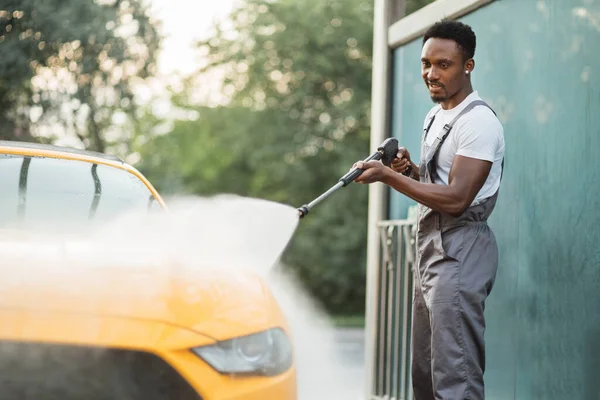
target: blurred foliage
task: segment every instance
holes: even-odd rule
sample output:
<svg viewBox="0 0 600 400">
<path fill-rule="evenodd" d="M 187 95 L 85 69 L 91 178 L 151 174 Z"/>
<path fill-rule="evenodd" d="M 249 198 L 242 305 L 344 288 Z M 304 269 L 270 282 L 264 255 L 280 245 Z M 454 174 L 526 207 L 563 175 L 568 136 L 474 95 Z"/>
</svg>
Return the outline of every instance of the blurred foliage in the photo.
<svg viewBox="0 0 600 400">
<path fill-rule="evenodd" d="M 174 101 L 180 108 L 197 113 L 198 119 L 176 121 L 167 134 L 157 135 L 148 141 L 146 133 L 153 131 L 161 122 L 148 117 L 149 125 L 144 127 L 138 145 L 142 161 L 137 166 L 165 193 L 192 193 L 206 195 L 224 192 L 269 199 L 297 207 L 309 202 L 333 185 L 357 160 L 365 157 L 369 151 L 369 127 L 373 4 L 365 0 L 282 0 L 275 2 L 260 0 L 247 0 L 232 15 L 232 25 L 220 25 L 215 36 L 198 46 L 208 61 L 199 74 L 217 70 L 224 74 L 223 91 L 230 99 L 228 105 L 219 107 L 195 106 L 186 101 L 187 93 L 180 94 Z M 364 307 L 367 203 L 367 187 L 352 185 L 322 204 L 302 222 L 283 260 L 332 312 L 362 312 Z"/>
<path fill-rule="evenodd" d="M 134 84 L 154 73 L 156 52 L 160 43 L 155 24 L 148 16 L 147 6 L 138 0 L 0 0 L 0 109 L 1 139 L 36 140 L 52 141 L 55 135 L 77 135 L 86 148 L 104 152 L 109 145 L 122 145 L 125 140 L 119 131 L 111 130 L 116 117 L 122 119 L 133 118 L 136 108 L 133 91 Z M 42 125 L 55 127 L 54 132 L 35 132 L 32 123 Z"/>
<path fill-rule="evenodd" d="M 220 107 L 216 108 L 201 107 L 192 109 L 197 115 L 194 121 L 182 120 L 175 121 L 168 134 L 152 136 L 148 134 L 164 123 L 149 112 L 137 123 L 138 135 L 136 147 L 141 153 L 141 161 L 135 166 L 142 171 L 163 194 L 193 194 L 212 195 L 220 193 L 230 193 L 249 194 L 255 170 L 249 165 L 248 149 L 244 148 L 243 136 L 246 135 L 244 125 L 257 115 L 243 108 Z"/>
<path fill-rule="evenodd" d="M 406 15 L 410 14 L 437 0 L 407 0 L 406 3 Z"/>
</svg>

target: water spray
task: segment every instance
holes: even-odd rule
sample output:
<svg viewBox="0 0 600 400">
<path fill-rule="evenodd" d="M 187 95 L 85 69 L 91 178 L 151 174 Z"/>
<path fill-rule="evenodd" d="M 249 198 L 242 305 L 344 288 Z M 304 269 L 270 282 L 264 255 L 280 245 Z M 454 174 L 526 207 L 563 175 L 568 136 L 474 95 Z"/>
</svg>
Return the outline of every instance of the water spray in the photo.
<svg viewBox="0 0 600 400">
<path fill-rule="evenodd" d="M 338 183 L 325 192 L 308 204 L 304 205 L 298 209 L 301 218 L 305 217 L 312 208 L 328 197 L 339 189 L 347 186 L 363 173 L 366 170 L 358 168 L 354 168 L 339 179 Z M 374 153 L 364 160 L 365 161 L 381 160 L 384 165 L 389 166 L 394 158 L 396 157 L 398 150 L 398 141 L 394 138 L 389 138 L 382 142 Z"/>
</svg>

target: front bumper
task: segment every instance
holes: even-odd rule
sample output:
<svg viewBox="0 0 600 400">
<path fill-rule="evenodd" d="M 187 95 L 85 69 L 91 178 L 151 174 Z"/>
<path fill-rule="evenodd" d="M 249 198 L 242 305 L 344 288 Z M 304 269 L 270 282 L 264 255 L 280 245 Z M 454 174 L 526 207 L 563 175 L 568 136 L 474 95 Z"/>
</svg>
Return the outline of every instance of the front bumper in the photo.
<svg viewBox="0 0 600 400">
<path fill-rule="evenodd" d="M 30 400 L 70 399 L 103 400 L 107 399 L 146 400 L 297 400 L 296 373 L 294 366 L 280 375 L 269 377 L 248 377 L 221 375 L 190 350 L 196 346 L 214 343 L 211 339 L 190 331 L 154 321 L 138 320 L 116 317 L 74 315 L 70 314 L 0 310 L 0 375 L 2 382 L 0 386 L 0 398 Z"/>
</svg>

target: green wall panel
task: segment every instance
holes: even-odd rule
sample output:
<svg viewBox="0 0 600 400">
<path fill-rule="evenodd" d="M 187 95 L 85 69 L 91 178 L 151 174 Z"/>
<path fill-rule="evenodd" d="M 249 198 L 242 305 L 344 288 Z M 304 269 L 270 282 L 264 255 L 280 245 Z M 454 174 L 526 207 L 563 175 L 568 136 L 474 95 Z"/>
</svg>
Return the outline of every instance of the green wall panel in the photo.
<svg viewBox="0 0 600 400">
<path fill-rule="evenodd" d="M 497 281 L 487 305 L 487 399 L 508 399 L 581 400 L 600 399 L 600 19 L 600 0 L 498 0 L 460 19 L 473 27 L 478 37 L 474 86 L 495 109 L 504 123 L 506 144 L 505 173 L 498 204 L 490 223 L 497 237 L 500 249 L 500 265 Z M 395 51 L 394 94 L 392 130 L 416 160 L 424 115 L 432 106 L 420 77 L 420 41 L 416 40 Z M 408 205 L 415 203 L 396 193 L 391 193 L 389 214 L 391 218 L 405 218 Z"/>
</svg>

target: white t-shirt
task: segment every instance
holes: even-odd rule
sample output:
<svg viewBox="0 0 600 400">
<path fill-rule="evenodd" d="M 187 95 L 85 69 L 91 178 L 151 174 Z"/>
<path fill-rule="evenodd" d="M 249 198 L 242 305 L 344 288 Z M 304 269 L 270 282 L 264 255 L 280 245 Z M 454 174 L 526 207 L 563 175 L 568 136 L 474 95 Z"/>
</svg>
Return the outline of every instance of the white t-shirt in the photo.
<svg viewBox="0 0 600 400">
<path fill-rule="evenodd" d="M 485 160 L 493 162 L 492 168 L 486 181 L 474 200 L 472 206 L 493 195 L 499 189 L 502 168 L 501 166 L 505 151 L 504 132 L 501 122 L 488 107 L 481 105 L 475 107 L 457 120 L 445 141 L 442 145 L 437 156 L 436 176 L 435 183 L 448 185 L 448 177 L 455 155 Z M 477 91 L 473 91 L 462 103 L 450 110 L 440 109 L 435 116 L 435 119 L 426 138 L 427 145 L 432 145 L 436 137 L 441 134 L 444 125 L 451 122 L 469 103 L 475 100 L 481 100 Z M 435 105 L 427 115 L 424 124 L 425 129 L 433 112 L 440 107 Z"/>
</svg>

